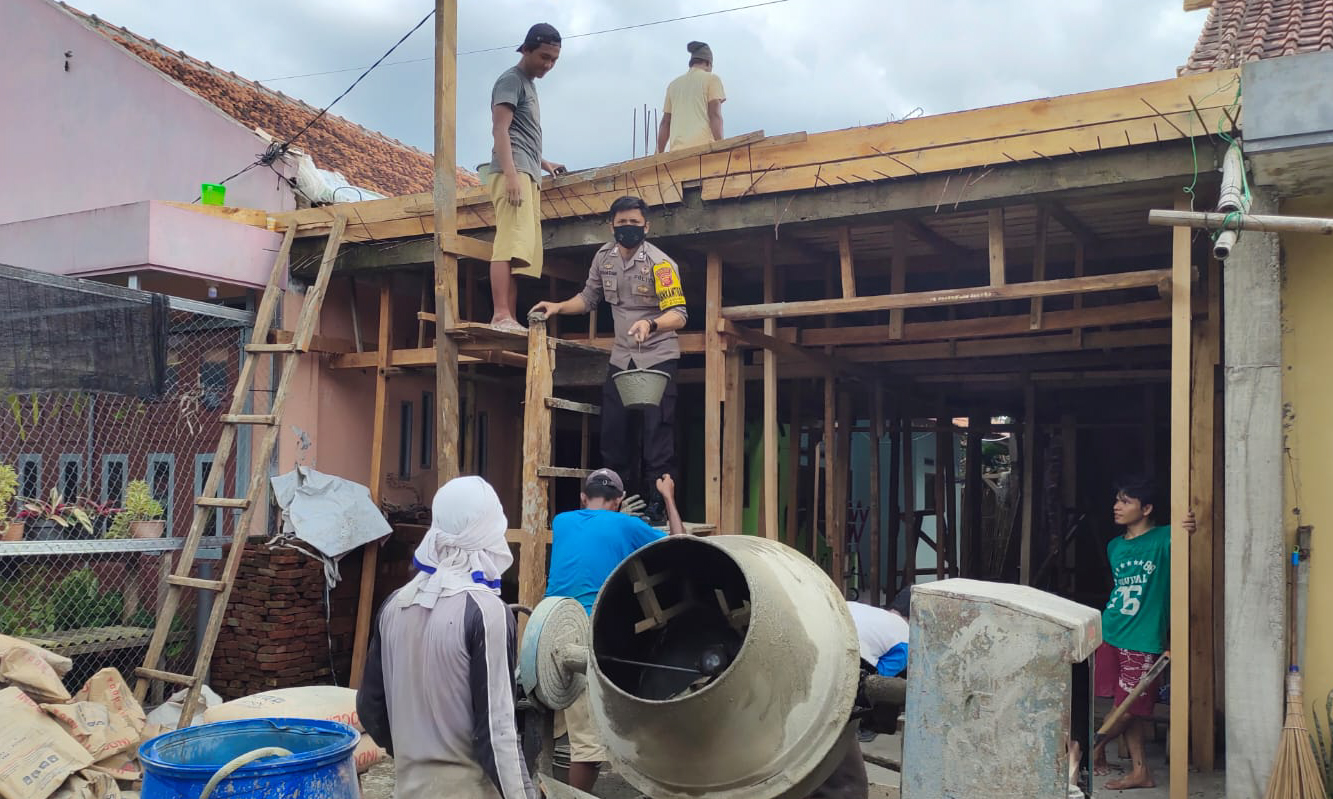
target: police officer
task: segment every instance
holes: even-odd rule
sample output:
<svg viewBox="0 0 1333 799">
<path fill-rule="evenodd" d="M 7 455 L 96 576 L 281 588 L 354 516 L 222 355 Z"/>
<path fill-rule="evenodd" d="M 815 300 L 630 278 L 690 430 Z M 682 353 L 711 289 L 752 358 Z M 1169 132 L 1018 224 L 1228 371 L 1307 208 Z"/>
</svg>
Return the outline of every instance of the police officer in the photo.
<svg viewBox="0 0 1333 799">
<path fill-rule="evenodd" d="M 648 205 L 639 197 L 627 196 L 617 199 L 609 208 L 614 241 L 603 246 L 594 256 L 583 292 L 563 302 L 539 302 L 531 311 L 548 315 L 593 313 L 603 298 L 611 306 L 615 335 L 601 409 L 601 452 L 604 466 L 622 475 L 632 474 L 639 450 L 629 441 L 629 417 L 611 378 L 624 369 L 650 368 L 666 372 L 670 377 L 659 406 L 643 411 L 642 448 L 642 484 L 652 487 L 660 476 L 673 473 L 675 408 L 677 397 L 676 378 L 680 353 L 676 332 L 688 321 L 678 264 L 645 238 L 650 228 L 646 216 Z M 665 512 L 655 489 L 646 513 L 650 521 L 660 522 Z"/>
</svg>

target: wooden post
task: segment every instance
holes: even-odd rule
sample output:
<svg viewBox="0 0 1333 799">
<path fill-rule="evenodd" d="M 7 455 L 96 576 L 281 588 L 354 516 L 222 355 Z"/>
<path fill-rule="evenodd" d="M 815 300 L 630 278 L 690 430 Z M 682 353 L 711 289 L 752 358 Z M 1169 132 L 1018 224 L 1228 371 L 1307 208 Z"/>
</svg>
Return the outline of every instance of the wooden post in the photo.
<svg viewBox="0 0 1333 799">
<path fill-rule="evenodd" d="M 835 511 L 830 544 L 833 548 L 832 573 L 834 582 L 843 596 L 847 596 L 847 547 L 846 538 L 850 457 L 850 437 L 854 419 L 851 408 L 850 393 L 845 390 L 838 393 L 837 410 L 837 426 L 832 486 L 833 507 Z"/>
<path fill-rule="evenodd" d="M 856 296 L 856 291 L 854 267 L 854 259 L 851 246 L 849 226 L 841 226 L 838 231 L 839 256 L 842 296 L 844 298 L 852 298 Z"/>
<path fill-rule="evenodd" d="M 1022 519 L 1019 572 L 1019 583 L 1025 585 L 1031 585 L 1032 575 L 1032 548 L 1035 524 L 1033 498 L 1036 487 L 1035 473 L 1037 468 L 1036 447 L 1036 401 L 1034 384 L 1030 380 L 1025 384 L 1024 395 L 1025 414 L 1023 427 L 1022 480 Z"/>
<path fill-rule="evenodd" d="M 780 522 L 779 517 L 780 500 L 778 458 L 779 438 L 777 380 L 777 352 L 769 350 L 764 352 L 763 371 L 763 433 L 762 437 L 763 459 L 763 506 L 760 515 L 760 534 L 767 538 L 778 538 Z M 775 269 L 773 259 L 773 243 L 771 238 L 765 236 L 764 253 L 763 289 L 765 302 L 775 302 Z M 772 336 L 776 335 L 776 319 L 764 319 L 763 330 L 766 335 Z"/>
<path fill-rule="evenodd" d="M 788 437 L 789 445 L 787 456 L 787 468 L 789 489 L 786 494 L 787 508 L 784 543 L 792 547 L 797 547 L 798 527 L 801 489 L 799 481 L 802 431 L 801 410 L 801 381 L 793 379 L 790 383 L 789 400 L 791 405 Z"/>
<path fill-rule="evenodd" d="M 837 518 L 836 485 L 837 444 L 836 423 L 836 382 L 831 371 L 824 377 L 824 427 L 823 431 L 824 453 L 824 529 L 825 539 L 831 550 L 834 545 L 834 528 Z M 832 550 L 830 574 L 832 574 L 832 566 L 837 560 L 836 550 Z M 843 586 L 839 585 L 840 592 Z"/>
<path fill-rule="evenodd" d="M 901 536 L 902 517 L 900 495 L 902 488 L 901 432 L 902 422 L 896 413 L 891 419 L 889 432 L 890 442 L 889 465 L 889 512 L 887 545 L 888 549 L 887 588 L 888 600 L 892 601 L 902 586 L 898 574 L 899 559 L 898 555 Z"/>
<path fill-rule="evenodd" d="M 1191 231 L 1184 227 L 1173 228 L 1172 273 L 1170 480 L 1170 512 L 1179 516 L 1189 507 L 1190 489 L 1191 261 Z M 1172 685 L 1190 686 L 1190 548 L 1189 535 L 1174 518 L 1171 524 L 1171 592 L 1170 647 L 1172 654 Z M 1190 690 L 1172 691 L 1170 702 L 1170 799 L 1186 799 L 1188 791 L 1190 712 Z M 1177 200 L 1177 209 L 1188 209 L 1188 200 Z"/>
<path fill-rule="evenodd" d="M 911 415 L 900 416 L 898 427 L 901 439 L 902 459 L 902 520 L 905 539 L 904 576 L 902 587 L 908 587 L 915 584 L 917 573 L 918 523 L 914 445 Z"/>
<path fill-rule="evenodd" d="M 445 251 L 443 242 L 457 234 L 456 202 L 457 184 L 455 136 L 457 87 L 456 72 L 457 35 L 457 0 L 436 0 L 435 39 L 434 183 L 433 190 L 435 237 L 434 260 L 436 320 L 436 454 L 437 482 L 443 484 L 457 475 L 459 466 L 459 431 L 458 356 L 457 343 L 447 334 L 458 322 L 458 257 Z"/>
<path fill-rule="evenodd" d="M 1076 417 L 1071 411 L 1061 415 L 1062 473 L 1062 485 L 1061 542 L 1064 547 L 1063 535 L 1067 527 L 1068 512 L 1077 507 L 1077 481 L 1078 477 L 1077 432 Z M 1072 569 L 1076 562 L 1077 536 L 1069 541 L 1066 551 L 1062 553 L 1065 568 Z"/>
<path fill-rule="evenodd" d="M 1215 372 L 1218 355 L 1219 318 L 1211 312 L 1221 275 L 1217 260 L 1210 258 L 1207 283 L 1210 299 L 1208 316 L 1195 321 L 1193 327 L 1193 382 L 1191 404 L 1190 508 L 1196 515 L 1197 531 L 1190 539 L 1190 612 L 1191 616 L 1190 659 L 1195 668 L 1189 684 L 1192 758 L 1195 767 L 1206 774 L 1215 768 L 1215 738 L 1214 599 L 1213 594 L 1214 566 L 1213 548 L 1216 539 L 1213 520 L 1215 502 L 1214 481 Z"/>
<path fill-rule="evenodd" d="M 945 419 L 937 415 L 934 434 L 935 452 L 935 476 L 934 485 L 926 488 L 933 492 L 935 521 L 936 580 L 943 580 L 947 576 L 949 564 L 948 559 L 949 549 L 946 542 L 949 532 L 947 528 L 944 471 L 946 452 L 943 427 Z"/>
<path fill-rule="evenodd" d="M 965 482 L 965 511 L 966 517 L 962 537 L 967 543 L 965 555 L 961 560 L 961 573 L 963 577 L 982 578 L 980 563 L 984 551 L 982 531 L 982 503 L 985 487 L 982 477 L 983 439 L 986 418 L 978 414 L 969 415 L 966 449 Z"/>
<path fill-rule="evenodd" d="M 721 470 L 721 512 L 722 526 L 717 529 L 721 533 L 742 533 L 743 490 L 746 462 L 744 450 L 745 432 L 745 420 L 744 407 L 745 391 L 743 351 L 736 346 L 726 351 L 723 404 Z"/>
<path fill-rule="evenodd" d="M 1033 282 L 1046 280 L 1047 243 L 1049 223 L 1049 217 L 1045 206 L 1038 206 L 1036 219 L 1033 270 L 1032 278 Z M 1031 330 L 1038 330 L 1042 328 L 1043 312 L 1043 298 L 1037 297 L 1031 300 L 1029 325 Z"/>
<path fill-rule="evenodd" d="M 882 606 L 883 598 L 881 588 L 881 538 L 882 530 L 880 521 L 881 509 L 881 442 L 884 434 L 883 387 L 878 381 L 874 386 L 872 396 L 869 471 L 870 495 L 866 533 L 870 536 L 868 580 L 870 592 L 870 605 Z"/>
<path fill-rule="evenodd" d="M 1004 228 L 1005 214 L 1003 208 L 992 208 L 989 213 L 989 269 L 991 286 L 1005 286 L 1005 243 Z"/>
<path fill-rule="evenodd" d="M 544 318 L 529 318 L 526 391 L 523 420 L 521 532 L 524 537 L 520 544 L 519 603 L 534 608 L 546 591 L 546 560 L 544 546 L 550 524 L 550 480 L 539 475 L 540 468 L 551 464 L 552 441 L 551 412 L 545 400 L 552 395 L 554 360 Z"/>
<path fill-rule="evenodd" d="M 719 329 L 720 320 L 722 263 L 717 251 L 709 251 L 706 264 L 705 359 L 704 410 L 705 417 L 704 466 L 705 522 L 722 532 L 722 494 L 721 471 L 722 432 L 722 402 L 725 374 Z"/>
<path fill-rule="evenodd" d="M 890 283 L 890 293 L 897 294 L 905 293 L 906 288 L 906 277 L 908 269 L 908 224 L 906 220 L 895 220 L 893 228 Z M 903 335 L 904 313 L 902 309 L 890 309 L 889 339 L 900 340 Z"/>
<path fill-rule="evenodd" d="M 961 576 L 961 553 L 962 543 L 957 520 L 956 464 L 956 444 L 954 427 L 950 418 L 944 437 L 945 447 L 944 451 L 943 468 L 939 470 L 945 491 L 945 527 L 948 533 L 946 550 L 948 554 L 949 576 L 954 577 Z"/>
<path fill-rule="evenodd" d="M 383 498 L 384 478 L 384 446 L 387 429 L 386 419 L 388 410 L 387 386 L 390 354 L 392 350 L 392 305 L 391 274 L 381 277 L 377 344 L 374 413 L 370 462 L 369 489 L 372 501 L 378 508 Z M 358 688 L 364 675 L 370 628 L 373 618 L 373 603 L 379 546 L 377 541 L 362 546 L 362 562 L 349 682 L 349 687 Z"/>
</svg>

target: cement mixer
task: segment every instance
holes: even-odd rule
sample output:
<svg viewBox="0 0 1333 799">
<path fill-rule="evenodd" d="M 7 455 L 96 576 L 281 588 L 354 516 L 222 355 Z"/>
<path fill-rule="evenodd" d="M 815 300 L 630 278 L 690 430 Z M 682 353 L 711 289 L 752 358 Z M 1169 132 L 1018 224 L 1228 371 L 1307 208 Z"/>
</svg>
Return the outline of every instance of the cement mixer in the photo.
<svg viewBox="0 0 1333 799">
<path fill-rule="evenodd" d="M 518 677 L 530 701 L 548 710 L 565 709 L 586 689 L 589 694 L 592 718 L 616 772 L 651 799 L 682 799 L 707 796 L 722 799 L 799 799 L 822 785 L 855 744 L 857 696 L 902 704 L 905 681 L 861 677 L 857 636 L 846 604 L 829 578 L 804 555 L 778 542 L 749 536 L 669 537 L 640 549 L 613 572 L 598 596 L 590 622 L 581 605 L 573 599 L 547 598 L 532 612 L 520 649 Z M 579 794 L 549 781 L 553 743 L 549 712 L 544 722 L 541 771 L 552 796 Z"/>
</svg>

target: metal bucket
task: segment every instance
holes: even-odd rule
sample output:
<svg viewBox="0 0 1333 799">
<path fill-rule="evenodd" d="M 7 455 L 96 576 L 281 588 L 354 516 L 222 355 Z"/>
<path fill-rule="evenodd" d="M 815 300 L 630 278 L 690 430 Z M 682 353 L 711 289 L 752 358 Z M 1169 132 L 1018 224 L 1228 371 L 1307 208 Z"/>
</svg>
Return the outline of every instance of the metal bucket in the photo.
<svg viewBox="0 0 1333 799">
<path fill-rule="evenodd" d="M 255 799 L 359 799 L 359 788 L 353 755 L 360 736 L 354 728 L 338 722 L 302 719 L 254 719 L 213 723 L 172 731 L 145 742 L 139 750 L 144 772 L 142 799 L 199 799 L 211 782 L 217 784 L 211 799 Z M 225 767 L 249 754 L 275 746 L 292 754 L 258 759 L 231 770 L 218 782 L 213 777 Z"/>
<path fill-rule="evenodd" d="M 667 372 L 651 369 L 630 369 L 613 374 L 613 380 L 625 409 L 643 409 L 659 406 L 670 376 Z"/>
</svg>

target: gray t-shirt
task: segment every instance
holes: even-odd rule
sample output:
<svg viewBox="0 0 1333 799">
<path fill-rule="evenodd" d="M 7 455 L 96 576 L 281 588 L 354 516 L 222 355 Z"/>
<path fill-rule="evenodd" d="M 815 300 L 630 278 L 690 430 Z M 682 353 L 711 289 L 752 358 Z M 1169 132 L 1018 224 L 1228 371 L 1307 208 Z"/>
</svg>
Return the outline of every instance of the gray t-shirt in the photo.
<svg viewBox="0 0 1333 799">
<path fill-rule="evenodd" d="M 530 174 L 539 184 L 541 179 L 542 134 L 539 101 L 534 81 L 516 66 L 501 74 L 493 87 L 491 105 L 506 104 L 515 110 L 509 130 L 515 168 L 521 173 Z M 491 167 L 492 172 L 503 172 L 493 149 Z"/>
</svg>

